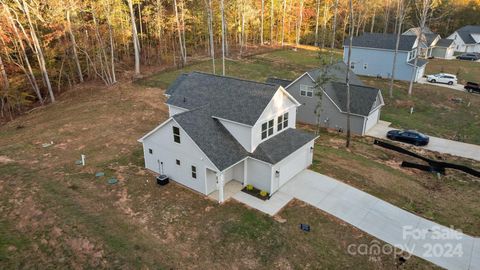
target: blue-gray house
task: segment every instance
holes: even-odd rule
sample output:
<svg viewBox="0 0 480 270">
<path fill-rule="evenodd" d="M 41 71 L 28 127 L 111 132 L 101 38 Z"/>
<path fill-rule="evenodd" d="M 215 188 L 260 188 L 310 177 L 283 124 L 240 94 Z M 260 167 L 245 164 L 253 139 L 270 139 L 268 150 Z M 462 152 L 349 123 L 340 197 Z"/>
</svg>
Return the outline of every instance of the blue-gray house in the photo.
<svg viewBox="0 0 480 270">
<path fill-rule="evenodd" d="M 365 34 L 353 38 L 351 58 L 351 68 L 355 74 L 359 75 L 377 77 L 388 78 L 392 78 L 392 69 L 396 44 L 396 34 L 365 33 Z M 413 72 L 415 72 L 415 82 L 422 78 L 424 74 L 427 61 L 424 59 L 418 58 L 417 67 L 413 67 L 417 50 L 417 37 L 410 35 L 401 35 L 400 38 L 396 64 L 395 79 L 398 80 L 410 81 Z M 344 62 L 347 63 L 349 39 L 344 41 Z"/>
</svg>

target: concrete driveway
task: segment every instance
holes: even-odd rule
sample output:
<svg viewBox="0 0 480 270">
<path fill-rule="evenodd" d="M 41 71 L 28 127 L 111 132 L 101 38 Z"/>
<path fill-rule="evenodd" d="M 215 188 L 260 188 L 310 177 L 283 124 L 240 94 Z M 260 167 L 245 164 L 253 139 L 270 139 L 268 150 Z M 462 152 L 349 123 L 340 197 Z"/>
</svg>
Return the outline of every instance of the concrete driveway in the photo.
<svg viewBox="0 0 480 270">
<path fill-rule="evenodd" d="M 296 176 L 280 189 L 282 196 L 289 195 L 312 205 L 346 222 L 375 237 L 392 245 L 447 269 L 462 269 L 467 270 L 480 269 L 480 239 L 469 236 L 422 218 L 332 178 L 309 170 L 305 170 Z M 447 252 L 451 247 L 456 248 L 458 252 L 454 254 Z M 349 248 L 349 252 L 356 249 Z M 440 232 L 443 237 L 438 237 Z"/>
<path fill-rule="evenodd" d="M 453 155 L 472 159 L 480 161 L 480 145 L 469 144 L 430 136 L 430 140 L 428 145 L 420 147 L 429 150 Z M 386 133 L 394 128 L 389 127 L 390 123 L 383 121 L 379 121 L 379 123 L 374 127 L 367 132 L 367 135 L 378 138 L 388 140 L 386 137 Z"/>
<path fill-rule="evenodd" d="M 464 85 L 461 84 L 451 85 L 439 83 L 432 83 L 428 82 L 426 78 L 424 77 L 423 77 L 417 81 L 421 84 L 427 84 L 442 87 L 451 89 L 464 92 Z"/>
</svg>

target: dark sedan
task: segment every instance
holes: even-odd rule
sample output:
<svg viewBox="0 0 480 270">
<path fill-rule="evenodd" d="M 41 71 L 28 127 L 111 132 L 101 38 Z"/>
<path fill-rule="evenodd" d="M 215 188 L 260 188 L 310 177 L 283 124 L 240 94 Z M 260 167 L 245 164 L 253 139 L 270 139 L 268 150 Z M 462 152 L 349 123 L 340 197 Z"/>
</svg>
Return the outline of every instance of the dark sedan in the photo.
<svg viewBox="0 0 480 270">
<path fill-rule="evenodd" d="M 480 54 L 474 53 L 466 53 L 464 54 L 463 54 L 459 56 L 457 56 L 457 59 L 461 60 L 465 60 L 474 61 L 480 60 Z"/>
<path fill-rule="evenodd" d="M 411 144 L 418 146 L 424 146 L 428 144 L 429 142 L 429 137 L 419 132 L 410 130 L 392 130 L 388 132 L 387 133 L 387 138 L 393 140 L 399 141 Z"/>
</svg>

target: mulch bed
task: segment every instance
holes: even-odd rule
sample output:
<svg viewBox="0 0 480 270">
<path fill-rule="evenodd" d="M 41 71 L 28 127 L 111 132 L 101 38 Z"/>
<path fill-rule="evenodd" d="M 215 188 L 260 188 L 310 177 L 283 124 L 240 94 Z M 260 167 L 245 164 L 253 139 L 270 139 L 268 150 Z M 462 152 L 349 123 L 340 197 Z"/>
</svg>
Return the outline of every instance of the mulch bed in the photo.
<svg viewBox="0 0 480 270">
<path fill-rule="evenodd" d="M 247 187 L 245 187 L 241 190 L 244 192 L 255 197 L 265 201 L 269 199 L 270 198 L 270 194 L 267 193 L 267 196 L 261 196 L 260 194 L 261 190 L 257 189 L 254 187 L 253 186 L 253 190 L 248 190 Z"/>
</svg>

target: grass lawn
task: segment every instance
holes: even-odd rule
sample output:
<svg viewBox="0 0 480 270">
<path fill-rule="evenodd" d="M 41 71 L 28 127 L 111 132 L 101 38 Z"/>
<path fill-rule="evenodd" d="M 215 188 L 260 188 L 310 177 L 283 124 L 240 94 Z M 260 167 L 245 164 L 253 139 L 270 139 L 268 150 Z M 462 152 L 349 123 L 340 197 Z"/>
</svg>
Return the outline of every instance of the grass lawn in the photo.
<svg viewBox="0 0 480 270">
<path fill-rule="evenodd" d="M 476 82 L 480 82 L 480 63 L 476 62 L 457 60 L 429 59 L 426 69 L 425 74 L 434 74 L 442 72 L 457 75 L 458 81 L 463 84 L 469 81 Z"/>
<path fill-rule="evenodd" d="M 418 170 L 401 168 L 402 161 L 408 161 L 421 164 L 420 160 L 385 149 L 373 145 L 373 139 L 357 137 L 354 138 L 351 151 L 347 151 L 344 146 L 345 142 L 344 138 L 335 133 L 323 132 L 316 144 L 312 169 L 335 178 L 409 211 L 446 226 L 453 226 L 470 235 L 480 236 L 480 182 L 478 178 L 453 170 L 448 170 L 446 175 L 438 179 L 436 175 Z M 466 165 L 480 170 L 480 163 L 460 158 L 424 152 L 423 154 L 435 159 L 441 158 L 449 161 Z"/>
<path fill-rule="evenodd" d="M 390 98 L 388 93 L 389 83 L 385 80 L 378 79 L 374 78 L 362 77 L 362 80 L 368 85 L 381 89 L 386 105 L 382 108 L 381 115 L 381 119 L 392 123 L 394 127 L 402 128 L 415 129 L 431 135 L 445 138 L 458 140 L 469 143 L 480 144 L 480 95 L 457 91 L 446 88 L 423 84 L 414 84 L 413 96 L 409 97 L 407 93 L 408 87 L 408 82 L 396 82 L 394 86 L 394 97 Z M 452 100 L 454 98 L 459 98 L 463 101 L 459 103 Z M 410 107 L 414 106 L 414 113 L 410 115 Z"/>
<path fill-rule="evenodd" d="M 283 269 L 326 268 L 395 269 L 398 261 L 392 254 L 376 257 L 348 255 L 347 245 L 376 243 L 374 238 L 312 207 L 297 201 L 290 203 L 276 220 L 233 201 L 221 205 L 174 183 L 161 188 L 155 184 L 153 175 L 143 168 L 143 152 L 136 140 L 168 116 L 162 90 L 123 83 L 110 88 L 88 83 L 59 97 L 58 102 L 21 117 L 0 128 L 0 268 L 113 268 L 128 269 L 135 268 L 186 269 L 196 268 L 213 269 Z M 435 267 L 419 258 L 411 257 L 402 268 L 409 269 L 430 269 Z M 311 224 L 312 231 L 307 234 L 298 228 L 300 223 Z M 87 164 L 84 168 L 74 164 L 85 153 Z M 115 185 L 106 184 L 109 177 L 115 177 L 120 181 Z M 96 178 L 94 174 L 100 171 L 105 172 L 105 177 Z M 42 147 L 43 143 L 52 142 L 52 146 Z"/>
</svg>

